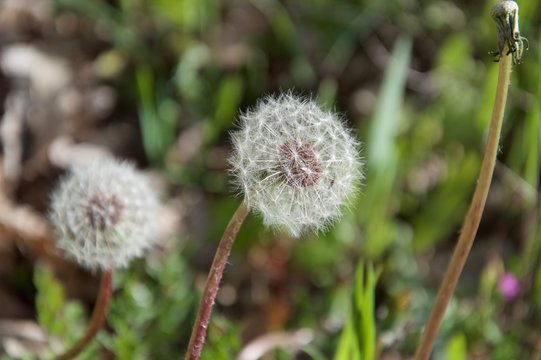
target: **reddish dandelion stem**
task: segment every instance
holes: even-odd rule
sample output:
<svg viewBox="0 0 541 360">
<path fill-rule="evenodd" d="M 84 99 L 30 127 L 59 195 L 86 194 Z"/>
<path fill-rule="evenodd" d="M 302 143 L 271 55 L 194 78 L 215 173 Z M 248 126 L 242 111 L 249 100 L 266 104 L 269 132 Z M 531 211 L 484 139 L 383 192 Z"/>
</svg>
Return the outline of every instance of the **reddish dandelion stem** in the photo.
<svg viewBox="0 0 541 360">
<path fill-rule="evenodd" d="M 198 360 L 202 350 L 213 307 L 219 288 L 223 273 L 229 257 L 231 249 L 241 226 L 248 213 L 248 209 L 244 203 L 242 203 L 232 217 L 224 232 L 217 249 L 207 280 L 193 328 L 185 359 L 188 360 Z"/>
<path fill-rule="evenodd" d="M 61 355 L 57 357 L 57 360 L 67 360 L 75 358 L 93 339 L 102 327 L 107 316 L 108 306 L 112 292 L 112 285 L 113 271 L 110 270 L 103 273 L 100 286 L 99 292 L 90 322 L 83 337 L 69 349 Z"/>
</svg>

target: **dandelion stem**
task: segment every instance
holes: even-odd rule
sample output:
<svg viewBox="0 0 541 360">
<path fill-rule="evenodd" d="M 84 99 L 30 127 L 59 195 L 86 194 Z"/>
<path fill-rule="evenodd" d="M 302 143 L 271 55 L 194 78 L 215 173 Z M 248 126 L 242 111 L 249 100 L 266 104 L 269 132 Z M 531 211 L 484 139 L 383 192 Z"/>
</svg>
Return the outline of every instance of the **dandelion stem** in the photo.
<svg viewBox="0 0 541 360">
<path fill-rule="evenodd" d="M 223 273 L 226 265 L 234 242 L 237 236 L 238 232 L 248 213 L 248 209 L 244 201 L 235 212 L 226 228 L 218 246 L 207 280 L 193 328 L 185 359 L 188 360 L 198 360 L 200 357 L 212 311 L 219 288 Z"/>
<path fill-rule="evenodd" d="M 61 355 L 57 357 L 57 360 L 67 360 L 75 358 L 91 341 L 102 327 L 107 315 L 107 311 L 112 292 L 112 285 L 113 271 L 109 270 L 102 274 L 101 282 L 99 292 L 90 322 L 83 337 L 69 349 Z"/>
<path fill-rule="evenodd" d="M 498 80 L 494 105 L 490 124 L 485 152 L 473 198 L 463 224 L 460 235 L 440 287 L 421 340 L 415 356 L 415 360 L 425 360 L 429 358 L 431 351 L 448 304 L 453 293 L 473 243 L 482 215 L 486 201 L 495 165 L 503 119 L 511 68 L 511 56 L 503 55 L 500 60 Z M 501 52 L 507 55 L 507 47 Z"/>
</svg>

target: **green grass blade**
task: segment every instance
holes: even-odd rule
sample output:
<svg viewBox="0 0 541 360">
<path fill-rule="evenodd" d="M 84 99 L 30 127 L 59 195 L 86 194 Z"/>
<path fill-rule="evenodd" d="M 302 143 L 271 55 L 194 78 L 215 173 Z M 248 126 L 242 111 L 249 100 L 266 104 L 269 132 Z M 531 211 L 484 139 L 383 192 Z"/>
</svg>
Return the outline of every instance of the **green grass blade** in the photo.
<svg viewBox="0 0 541 360">
<path fill-rule="evenodd" d="M 374 314 L 375 314 L 375 288 L 377 279 L 377 275 L 371 264 L 366 265 L 361 261 L 357 267 L 353 289 L 352 306 L 340 337 L 336 352 L 334 358 L 336 360 L 350 360 L 354 359 L 363 360 L 372 360 L 376 359 L 376 326 Z"/>
</svg>

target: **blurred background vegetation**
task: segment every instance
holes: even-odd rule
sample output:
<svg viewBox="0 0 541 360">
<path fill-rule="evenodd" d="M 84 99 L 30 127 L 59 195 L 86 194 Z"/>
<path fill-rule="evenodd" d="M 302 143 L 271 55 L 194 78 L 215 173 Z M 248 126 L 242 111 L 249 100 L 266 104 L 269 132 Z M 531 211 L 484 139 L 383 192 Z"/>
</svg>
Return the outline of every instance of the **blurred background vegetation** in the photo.
<svg viewBox="0 0 541 360">
<path fill-rule="evenodd" d="M 46 357 L 64 348 L 82 334 L 96 294 L 98 277 L 64 261 L 54 249 L 46 215 L 49 192 L 67 167 L 101 156 L 115 156 L 133 161 L 151 176 L 164 201 L 159 244 L 148 256 L 116 274 L 114 300 L 106 328 L 80 359 L 179 359 L 186 347 L 200 293 L 219 238 L 240 199 L 232 194 L 227 172 L 228 132 L 233 128 L 236 115 L 267 94 L 288 90 L 318 99 L 323 106 L 341 112 L 362 141 L 367 180 L 344 219 L 327 233 L 295 240 L 262 228 L 260 219 L 251 214 L 242 229 L 227 269 L 202 357 L 207 360 L 256 359 L 255 353 L 268 351 L 262 359 L 405 359 L 412 355 L 467 208 L 480 165 L 486 126 L 490 117 L 498 70 L 488 52 L 497 48 L 496 27 L 488 12 L 495 2 L 393 0 L 389 1 L 359 0 L 0 0 L 0 95 L 2 155 L 0 181 L 0 353 L 3 359 Z M 435 348 L 435 359 L 541 359 L 541 242 L 539 201 L 541 88 L 539 0 L 523 0 L 519 3 L 521 33 L 531 41 L 523 63 L 513 70 L 501 150 L 486 209 L 476 241 Z M 510 273 L 519 280 L 520 292 L 512 297 L 497 286 L 503 273 Z"/>
</svg>

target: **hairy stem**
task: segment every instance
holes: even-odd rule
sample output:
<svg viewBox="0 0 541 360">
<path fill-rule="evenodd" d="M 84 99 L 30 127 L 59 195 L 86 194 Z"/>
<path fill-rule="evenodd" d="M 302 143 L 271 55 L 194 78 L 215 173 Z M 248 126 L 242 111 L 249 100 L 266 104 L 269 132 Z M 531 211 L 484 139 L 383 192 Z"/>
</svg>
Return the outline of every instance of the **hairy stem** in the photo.
<svg viewBox="0 0 541 360">
<path fill-rule="evenodd" d="M 75 358 L 92 340 L 96 335 L 103 325 L 107 316 L 107 311 L 112 292 L 112 285 L 113 271 L 109 270 L 102 274 L 101 282 L 98 296 L 90 322 L 83 337 L 69 349 L 61 355 L 57 357 L 57 360 L 66 360 Z"/>
<path fill-rule="evenodd" d="M 207 280 L 193 328 L 185 359 L 188 360 L 198 360 L 200 356 L 205 339 L 212 311 L 219 288 L 220 282 L 234 242 L 237 236 L 238 232 L 248 213 L 248 209 L 244 203 L 242 203 L 232 217 L 224 232 L 217 249 Z"/>
<path fill-rule="evenodd" d="M 441 284 L 420 343 L 415 356 L 415 360 L 425 360 L 429 358 L 434 343 L 448 304 L 453 293 L 473 243 L 482 215 L 486 201 L 495 165 L 503 119 L 511 68 L 511 57 L 507 55 L 501 57 L 499 65 L 499 74 L 494 105 L 490 124 L 485 152 L 478 180 L 472 200 L 461 230 L 460 235 L 449 264 Z M 508 51 L 504 48 L 503 54 Z"/>
</svg>

